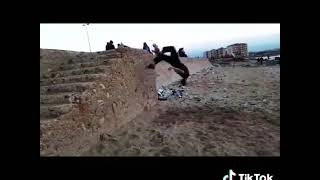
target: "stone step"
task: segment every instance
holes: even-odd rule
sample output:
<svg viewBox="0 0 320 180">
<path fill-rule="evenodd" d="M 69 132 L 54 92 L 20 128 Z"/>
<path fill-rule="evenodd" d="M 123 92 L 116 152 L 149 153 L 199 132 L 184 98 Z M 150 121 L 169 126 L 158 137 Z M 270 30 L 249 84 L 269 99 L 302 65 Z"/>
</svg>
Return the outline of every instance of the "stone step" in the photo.
<svg viewBox="0 0 320 180">
<path fill-rule="evenodd" d="M 83 68 L 90 67 L 94 67 L 102 65 L 110 65 L 112 61 L 115 61 L 120 59 L 118 58 L 107 59 L 101 58 L 96 59 L 98 60 L 93 60 L 90 62 L 82 62 L 67 64 L 61 65 L 56 69 L 51 72 L 53 72 L 69 70 Z"/>
<path fill-rule="evenodd" d="M 55 78 L 71 76 L 87 74 L 96 74 L 105 72 L 106 70 L 110 68 L 109 66 L 101 65 L 100 66 L 94 67 L 81 68 L 69 70 L 63 71 L 51 72 L 47 74 L 46 74 L 39 79 L 42 79 Z"/>
<path fill-rule="evenodd" d="M 75 105 L 69 104 L 63 104 L 59 105 L 41 105 L 40 108 L 40 120 L 55 118 L 59 117 L 60 115 L 65 114 L 71 111 L 74 106 Z"/>
<path fill-rule="evenodd" d="M 93 87 L 96 84 L 92 82 L 81 82 L 79 83 L 75 83 L 61 84 L 45 86 L 40 86 L 40 94 L 51 94 L 67 92 L 82 92 L 89 88 Z"/>
<path fill-rule="evenodd" d="M 107 77 L 107 74 L 85 74 L 83 75 L 77 75 L 64 77 L 56 78 L 40 79 L 40 86 L 45 86 L 57 84 L 65 84 L 69 83 L 84 82 L 91 82 L 97 80 L 99 80 L 103 78 Z"/>
<path fill-rule="evenodd" d="M 121 53 L 114 50 L 110 50 L 110 51 L 99 52 L 91 55 L 76 55 L 76 58 L 70 59 L 68 62 L 69 64 L 76 63 L 90 62 L 95 61 L 99 59 L 108 59 L 117 58 L 121 58 Z"/>
<path fill-rule="evenodd" d="M 40 105 L 45 104 L 54 104 L 58 105 L 59 104 L 63 104 L 76 103 L 76 99 L 79 99 L 80 94 L 78 93 L 56 93 L 58 94 L 40 95 Z"/>
</svg>

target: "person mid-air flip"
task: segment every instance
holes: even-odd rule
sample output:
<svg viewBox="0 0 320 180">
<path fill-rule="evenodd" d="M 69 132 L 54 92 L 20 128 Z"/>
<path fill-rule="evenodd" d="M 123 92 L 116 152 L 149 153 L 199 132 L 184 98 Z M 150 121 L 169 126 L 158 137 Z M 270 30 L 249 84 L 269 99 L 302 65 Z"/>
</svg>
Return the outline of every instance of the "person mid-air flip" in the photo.
<svg viewBox="0 0 320 180">
<path fill-rule="evenodd" d="M 168 46 L 163 48 L 161 52 L 157 54 L 157 56 L 152 60 L 155 62 L 150 64 L 146 67 L 153 69 L 154 69 L 156 64 L 163 60 L 170 64 L 176 73 L 180 75 L 182 78 L 181 83 L 184 87 L 186 85 L 186 81 L 189 76 L 189 71 L 187 67 L 182 63 L 181 62 L 178 55 L 176 50 L 174 46 Z M 166 52 L 170 52 L 170 56 L 164 54 L 164 53 L 168 53 Z M 169 70 L 171 69 L 170 67 Z"/>
</svg>

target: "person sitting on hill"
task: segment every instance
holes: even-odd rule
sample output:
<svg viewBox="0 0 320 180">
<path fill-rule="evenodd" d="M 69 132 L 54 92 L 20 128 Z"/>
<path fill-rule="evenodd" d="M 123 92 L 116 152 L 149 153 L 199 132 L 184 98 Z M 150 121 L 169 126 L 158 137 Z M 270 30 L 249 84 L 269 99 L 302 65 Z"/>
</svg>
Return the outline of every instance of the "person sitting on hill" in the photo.
<svg viewBox="0 0 320 180">
<path fill-rule="evenodd" d="M 157 57 L 160 53 L 160 50 L 158 46 L 155 44 L 153 44 L 154 50 L 151 51 L 154 52 Z"/>
<path fill-rule="evenodd" d="M 106 49 L 106 50 L 115 49 L 115 45 L 114 47 L 113 42 L 111 39 L 110 42 L 107 42 Z"/>
<path fill-rule="evenodd" d="M 108 50 L 110 49 L 110 43 L 108 41 L 105 49 Z"/>
<path fill-rule="evenodd" d="M 115 45 L 114 47 L 113 42 L 114 41 L 110 40 L 110 49 L 115 49 Z"/>
<path fill-rule="evenodd" d="M 151 52 L 149 47 L 145 41 L 143 44 L 143 50 L 145 50 L 152 54 L 152 52 Z"/>
</svg>

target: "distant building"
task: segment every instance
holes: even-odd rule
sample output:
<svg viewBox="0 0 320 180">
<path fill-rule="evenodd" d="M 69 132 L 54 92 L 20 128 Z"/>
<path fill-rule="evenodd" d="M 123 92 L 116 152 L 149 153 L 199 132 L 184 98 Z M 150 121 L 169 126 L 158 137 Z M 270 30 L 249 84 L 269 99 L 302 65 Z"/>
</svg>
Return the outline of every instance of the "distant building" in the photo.
<svg viewBox="0 0 320 180">
<path fill-rule="evenodd" d="M 203 54 L 204 59 L 205 58 L 209 58 L 209 55 L 210 51 L 205 51 Z"/>
<path fill-rule="evenodd" d="M 211 59 L 220 58 L 227 57 L 225 56 L 242 57 L 248 57 L 248 53 L 247 44 L 245 43 L 235 43 L 237 44 L 233 44 L 226 47 L 228 48 L 224 48 L 222 47 L 218 49 L 213 49 L 204 53 L 204 57 Z"/>
<path fill-rule="evenodd" d="M 224 57 L 225 51 L 223 47 L 222 47 L 216 50 L 218 52 L 216 54 L 218 55 L 215 57 L 220 58 Z"/>
<path fill-rule="evenodd" d="M 232 55 L 236 57 L 248 57 L 248 51 L 247 44 L 245 43 L 238 43 L 230 45 L 227 47 L 228 55 L 230 52 L 230 55 Z"/>
</svg>

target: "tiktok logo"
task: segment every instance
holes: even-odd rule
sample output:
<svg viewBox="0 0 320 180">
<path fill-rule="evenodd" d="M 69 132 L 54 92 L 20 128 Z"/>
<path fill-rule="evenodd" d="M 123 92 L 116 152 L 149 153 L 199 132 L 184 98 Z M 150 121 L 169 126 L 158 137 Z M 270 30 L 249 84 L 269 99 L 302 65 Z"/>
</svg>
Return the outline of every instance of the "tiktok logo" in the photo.
<svg viewBox="0 0 320 180">
<path fill-rule="evenodd" d="M 249 175 L 251 174 L 238 174 L 238 175 L 240 179 L 241 180 L 272 180 L 273 176 L 269 174 L 265 175 L 257 174 Z M 228 174 L 223 177 L 223 180 L 233 180 L 236 178 L 234 178 L 237 174 L 230 169 Z"/>
<path fill-rule="evenodd" d="M 235 174 L 230 168 L 229 173 L 229 175 L 225 175 L 223 178 L 223 180 L 233 180 L 233 176 L 236 176 L 236 172 Z"/>
</svg>

